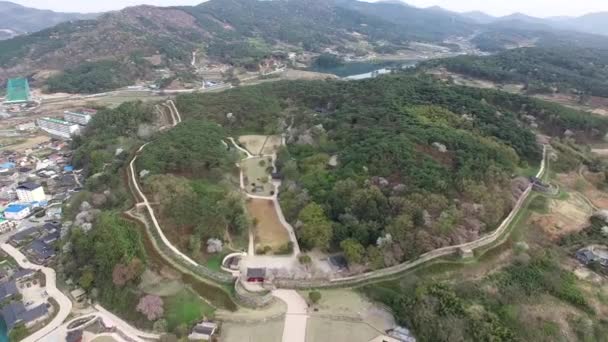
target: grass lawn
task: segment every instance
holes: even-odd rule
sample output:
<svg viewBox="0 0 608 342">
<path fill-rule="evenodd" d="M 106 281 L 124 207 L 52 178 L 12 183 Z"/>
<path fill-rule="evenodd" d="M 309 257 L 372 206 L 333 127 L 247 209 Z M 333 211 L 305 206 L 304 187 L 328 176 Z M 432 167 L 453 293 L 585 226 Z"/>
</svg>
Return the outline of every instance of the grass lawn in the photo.
<svg viewBox="0 0 608 342">
<path fill-rule="evenodd" d="M 205 316 L 210 316 L 214 313 L 214 309 L 208 304 L 203 301 L 189 289 L 185 289 L 174 296 L 165 298 L 165 316 L 167 320 L 169 330 L 172 331 L 180 325 L 185 324 L 189 326 L 201 320 Z"/>
<path fill-rule="evenodd" d="M 248 193 L 263 196 L 271 196 L 270 192 L 274 190 L 274 188 L 271 181 L 270 174 L 266 169 L 272 165 L 272 161 L 266 157 L 261 158 L 255 158 L 243 160 L 241 165 L 245 178 L 245 186 Z M 262 187 L 254 191 L 255 186 Z"/>
<path fill-rule="evenodd" d="M 223 259 L 227 254 L 228 253 L 221 253 L 217 254 L 214 254 L 207 257 L 206 266 L 210 269 L 214 271 L 220 272 L 221 270 L 221 263 Z"/>
</svg>

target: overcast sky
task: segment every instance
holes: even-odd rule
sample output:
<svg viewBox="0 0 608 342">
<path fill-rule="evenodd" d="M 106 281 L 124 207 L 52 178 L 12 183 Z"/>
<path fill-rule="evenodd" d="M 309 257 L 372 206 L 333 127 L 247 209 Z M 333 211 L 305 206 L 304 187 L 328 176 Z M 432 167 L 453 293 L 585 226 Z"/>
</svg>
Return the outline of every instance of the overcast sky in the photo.
<svg viewBox="0 0 608 342">
<path fill-rule="evenodd" d="M 423 7 L 438 5 L 447 9 L 458 11 L 480 10 L 495 15 L 504 15 L 516 12 L 520 12 L 539 17 L 572 15 L 580 15 L 591 12 L 608 11 L 608 0 L 410 0 L 406 2 L 412 5 Z M 61 11 L 96 12 L 119 9 L 129 6 L 145 4 L 164 6 L 179 5 L 193 5 L 204 1 L 202 0 L 9 0 L 26 6 Z"/>
</svg>

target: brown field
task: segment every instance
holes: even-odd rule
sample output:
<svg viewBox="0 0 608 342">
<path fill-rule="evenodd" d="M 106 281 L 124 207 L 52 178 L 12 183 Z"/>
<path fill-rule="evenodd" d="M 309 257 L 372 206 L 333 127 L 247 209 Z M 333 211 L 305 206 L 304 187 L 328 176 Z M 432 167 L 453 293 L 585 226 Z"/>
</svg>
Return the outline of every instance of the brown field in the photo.
<svg viewBox="0 0 608 342">
<path fill-rule="evenodd" d="M 254 238 L 256 250 L 265 246 L 270 246 L 274 252 L 286 244 L 290 241 L 288 233 L 284 226 L 280 222 L 275 210 L 273 201 L 268 200 L 252 199 L 247 201 L 247 209 L 251 217 L 257 220 L 257 225 L 254 229 L 255 238 Z"/>
<path fill-rule="evenodd" d="M 597 186 L 603 179 L 599 174 L 595 174 L 587 171 L 582 172 L 583 178 L 578 172 L 573 172 L 566 174 L 558 174 L 557 177 L 558 182 L 570 189 L 573 189 L 578 191 L 588 198 L 593 205 L 600 208 L 608 208 L 608 193 L 605 192 L 598 189 Z"/>
<path fill-rule="evenodd" d="M 318 80 L 333 79 L 337 79 L 338 77 L 332 74 L 321 73 L 308 71 L 288 69 L 281 74 L 281 79 L 292 80 Z"/>
<path fill-rule="evenodd" d="M 0 148 L 0 151 L 5 150 L 9 150 L 19 152 L 24 152 L 25 150 L 33 148 L 39 144 L 47 142 L 51 140 L 50 136 L 42 135 L 31 136 L 33 137 L 22 138 L 26 141 L 13 145 L 11 145 Z"/>
<path fill-rule="evenodd" d="M 549 210 L 549 214 L 543 215 L 536 215 L 532 218 L 532 222 L 542 228 L 544 232 L 548 235 L 550 239 L 555 240 L 562 236 L 577 232 L 585 228 L 588 224 L 589 218 L 594 211 L 585 200 L 575 193 L 571 193 L 567 200 L 550 200 Z"/>
<path fill-rule="evenodd" d="M 277 135 L 266 136 L 264 135 L 245 135 L 238 138 L 239 143 L 240 143 L 251 153 L 255 155 L 269 155 L 277 152 L 278 148 L 281 146 L 282 140 L 281 136 Z"/>
</svg>

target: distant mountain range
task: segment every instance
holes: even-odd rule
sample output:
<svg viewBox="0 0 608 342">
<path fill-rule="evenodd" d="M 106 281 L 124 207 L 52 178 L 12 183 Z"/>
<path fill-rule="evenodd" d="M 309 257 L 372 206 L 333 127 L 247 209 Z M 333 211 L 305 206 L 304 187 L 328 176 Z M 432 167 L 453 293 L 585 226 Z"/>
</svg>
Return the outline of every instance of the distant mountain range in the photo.
<svg viewBox="0 0 608 342">
<path fill-rule="evenodd" d="M 98 16 L 97 14 L 63 13 L 25 7 L 11 2 L 4 1 L 0 1 L 0 39 L 7 39 L 21 34 L 38 31 L 67 21 L 85 19 L 92 19 Z"/>
<path fill-rule="evenodd" d="M 255 70 L 265 58 L 285 56 L 292 52 L 322 53 L 327 51 L 350 55 L 394 54 L 411 49 L 410 42 L 423 42 L 458 48 L 451 38 L 470 41 L 482 50 L 494 51 L 527 46 L 557 45 L 569 47 L 598 47 L 608 49 L 608 37 L 569 31 L 576 20 L 567 18 L 540 19 L 517 14 L 497 19 L 481 12 L 457 13 L 437 7 L 422 9 L 395 0 L 372 3 L 353 0 L 211 0 L 196 6 L 169 7 L 139 6 L 102 14 L 93 19 L 73 21 L 79 18 L 88 19 L 90 15 L 65 14 L 27 9 L 21 6 L 0 2 L 0 25 L 7 25 L 7 29 L 0 28 L 0 35 L 15 32 L 34 31 L 61 19 L 67 22 L 0 42 L 0 85 L 6 78 L 18 75 L 48 75 L 50 71 L 59 71 L 80 67 L 71 79 L 77 79 L 82 72 L 97 80 L 109 69 L 125 78 L 121 83 L 150 78 L 156 69 L 168 69 L 181 74 L 191 68 L 192 51 L 197 51 L 198 61 L 218 62 Z M 592 15 L 587 18 L 576 18 L 587 23 L 602 20 Z M 112 61 L 99 68 L 98 61 Z"/>
<path fill-rule="evenodd" d="M 586 33 L 608 35 L 608 12 L 591 13 L 578 17 L 559 17 L 539 18 L 520 13 L 515 13 L 507 16 L 499 17 L 495 17 L 479 11 L 461 13 L 462 16 L 471 20 L 479 24 L 492 24 L 510 22 L 519 22 L 520 24 L 535 25 L 539 27 L 543 26 L 555 29 L 569 30 L 573 30 Z"/>
</svg>

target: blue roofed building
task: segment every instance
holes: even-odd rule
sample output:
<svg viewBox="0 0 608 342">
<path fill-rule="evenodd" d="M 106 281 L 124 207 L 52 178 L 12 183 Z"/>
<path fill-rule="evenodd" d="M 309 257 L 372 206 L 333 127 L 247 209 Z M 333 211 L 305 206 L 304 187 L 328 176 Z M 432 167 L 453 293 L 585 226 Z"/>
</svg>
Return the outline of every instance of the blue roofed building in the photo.
<svg viewBox="0 0 608 342">
<path fill-rule="evenodd" d="M 11 162 L 5 162 L 0 164 L 0 170 L 4 171 L 5 170 L 9 170 L 15 168 L 16 164 Z"/>
<path fill-rule="evenodd" d="M 30 207 L 26 205 L 20 204 L 12 204 L 7 207 L 4 211 L 4 218 L 12 220 L 20 220 L 28 216 L 31 212 Z"/>
<path fill-rule="evenodd" d="M 0 284 L 0 300 L 5 300 L 19 293 L 16 285 L 15 281 L 9 281 Z"/>
<path fill-rule="evenodd" d="M 22 302 L 11 302 L 3 307 L 0 312 L 9 330 L 19 324 L 23 324 L 27 327 L 29 327 L 40 321 L 45 319 L 48 315 L 48 309 L 46 303 L 27 310 Z"/>
<path fill-rule="evenodd" d="M 19 247 L 24 244 L 31 241 L 36 238 L 40 236 L 40 231 L 38 227 L 32 227 L 20 231 L 15 234 L 9 239 L 9 243 L 15 247 Z"/>
<path fill-rule="evenodd" d="M 26 247 L 24 251 L 27 256 L 31 260 L 35 263 L 41 265 L 45 265 L 51 260 L 55 257 L 56 253 L 55 248 L 50 244 L 45 243 L 42 239 L 38 239 L 33 241 Z M 58 239 L 52 240 L 54 241 Z"/>
</svg>

